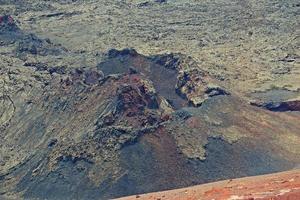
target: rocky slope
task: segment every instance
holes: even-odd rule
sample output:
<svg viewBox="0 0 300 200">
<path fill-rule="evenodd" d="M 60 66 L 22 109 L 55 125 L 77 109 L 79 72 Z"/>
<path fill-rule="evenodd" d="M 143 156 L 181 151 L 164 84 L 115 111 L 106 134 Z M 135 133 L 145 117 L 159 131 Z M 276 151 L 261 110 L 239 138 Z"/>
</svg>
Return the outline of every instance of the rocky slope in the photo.
<svg viewBox="0 0 300 200">
<path fill-rule="evenodd" d="M 131 200 L 135 199 L 144 200 L 168 200 L 166 199 L 175 200 L 198 200 L 196 199 L 209 200 L 213 199 L 220 200 L 253 200 L 257 199 L 268 200 L 298 200 L 300 196 L 300 171 L 298 170 L 268 175 L 251 177 L 238 179 L 232 179 L 224 181 L 186 188 L 175 190 L 166 191 L 157 193 L 151 193 L 143 195 L 137 195 L 129 197 L 120 198 L 120 200 Z"/>
<path fill-rule="evenodd" d="M 0 158 L 0 197 L 6 199 L 105 199 L 140 193 L 171 189 L 219 180 L 287 170 L 300 166 L 300 134 L 298 52 L 293 42 L 288 43 L 286 47 L 276 51 L 279 55 L 292 52 L 274 63 L 285 63 L 283 69 L 291 69 L 288 73 L 280 73 L 275 76 L 268 76 L 274 55 L 265 50 L 255 63 L 264 62 L 266 69 L 252 68 L 258 75 L 252 79 L 247 68 L 241 69 L 220 58 L 217 62 L 227 66 L 229 73 L 207 65 L 210 61 L 200 59 L 213 59 L 206 53 L 221 48 L 232 49 L 227 46 L 216 46 L 218 41 L 213 42 L 210 47 L 195 47 L 184 42 L 190 34 L 182 28 L 203 26 L 195 23 L 193 12 L 198 13 L 201 6 L 205 5 L 210 12 L 202 17 L 224 13 L 219 10 L 210 10 L 226 2 L 182 3 L 178 2 L 96 1 L 31 1 L 21 2 L 0 0 L 0 9 L 3 14 L 0 18 Z M 119 17 L 127 23 L 128 12 L 134 16 L 145 16 L 149 22 L 150 13 L 157 13 L 155 25 L 166 24 L 175 28 L 174 37 L 179 40 L 166 43 L 170 35 L 146 38 L 148 27 L 142 26 L 138 37 L 136 29 L 144 18 L 135 18 L 136 26 L 122 27 L 120 32 L 114 31 L 120 24 Z M 286 17 L 291 17 L 299 6 L 292 2 L 275 2 L 279 6 L 276 14 L 282 13 L 282 23 L 287 22 Z M 186 20 L 173 16 L 168 23 L 159 21 L 159 17 L 180 11 L 190 10 Z M 112 32 L 102 34 L 95 29 L 101 28 Z M 236 60 L 240 59 L 236 49 L 231 53 Z M 281 37 L 294 38 L 293 31 L 290 36 L 280 32 Z M 263 5 L 267 8 L 278 8 L 268 2 Z M 240 73 L 241 80 L 233 78 L 236 71 Z M 219 9 L 234 9 L 233 3 L 229 5 Z M 257 34 L 266 36 L 270 33 L 263 30 Z M 226 44 L 237 40 L 225 37 Z M 253 4 L 254 16 L 257 16 L 257 7 Z M 158 44 L 157 49 L 148 47 L 153 43 Z M 92 26 L 94 31 L 95 37 L 89 35 Z M 224 22 L 216 20 L 215 28 Z M 163 33 L 165 27 L 160 27 L 157 33 Z M 284 6 L 292 6 L 288 13 Z M 268 81 L 262 81 L 261 76 L 267 77 Z M 254 58 L 251 52 L 246 59 Z M 132 41 L 140 36 L 140 42 Z M 249 44 L 240 39 L 238 43 Z M 280 85 L 271 86 L 274 81 Z M 224 19 L 233 19 L 227 15 Z M 162 52 L 170 49 L 174 52 Z M 282 86 L 280 80 L 287 85 Z M 256 45 L 249 43 L 255 49 Z M 132 46 L 136 48 L 121 48 Z M 13 15 L 6 15 L 8 11 Z"/>
</svg>

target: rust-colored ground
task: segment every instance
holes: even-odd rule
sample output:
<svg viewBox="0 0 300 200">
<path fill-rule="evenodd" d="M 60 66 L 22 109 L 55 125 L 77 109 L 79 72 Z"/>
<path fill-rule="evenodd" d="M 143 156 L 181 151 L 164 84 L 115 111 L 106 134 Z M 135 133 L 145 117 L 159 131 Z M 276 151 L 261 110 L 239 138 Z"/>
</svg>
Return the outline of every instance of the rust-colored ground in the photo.
<svg viewBox="0 0 300 200">
<path fill-rule="evenodd" d="M 255 199 L 264 200 L 300 200 L 300 169 L 291 171 L 267 175 L 235 179 L 223 181 L 185 188 L 181 189 L 138 195 L 122 198 L 119 200 L 132 200 L 136 199 L 141 200 L 257 200 Z"/>
</svg>

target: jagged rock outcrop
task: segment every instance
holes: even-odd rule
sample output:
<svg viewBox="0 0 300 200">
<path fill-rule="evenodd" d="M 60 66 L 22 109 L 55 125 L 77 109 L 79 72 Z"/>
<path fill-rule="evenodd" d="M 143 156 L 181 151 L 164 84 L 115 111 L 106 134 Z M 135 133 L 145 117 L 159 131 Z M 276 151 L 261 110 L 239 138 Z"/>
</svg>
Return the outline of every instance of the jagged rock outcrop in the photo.
<svg viewBox="0 0 300 200">
<path fill-rule="evenodd" d="M 98 64 L 98 68 L 107 74 L 122 73 L 127 72 L 133 69 L 138 72 L 150 77 L 159 92 L 160 89 L 162 95 L 176 108 L 183 106 L 185 104 L 189 103 L 194 106 L 198 106 L 211 97 L 217 95 L 229 95 L 230 93 L 217 84 L 221 84 L 218 80 L 213 78 L 207 73 L 199 68 L 199 65 L 191 58 L 187 56 L 179 54 L 167 54 L 148 57 L 140 55 L 134 49 L 126 49 L 121 51 L 115 50 L 110 50 L 108 53 L 109 58 L 108 60 Z M 171 91 L 163 91 L 166 89 L 173 91 L 173 95 L 167 94 Z M 167 80 L 165 84 L 163 81 L 168 78 L 173 80 Z M 108 65 L 108 63 L 114 63 L 114 65 Z"/>
</svg>

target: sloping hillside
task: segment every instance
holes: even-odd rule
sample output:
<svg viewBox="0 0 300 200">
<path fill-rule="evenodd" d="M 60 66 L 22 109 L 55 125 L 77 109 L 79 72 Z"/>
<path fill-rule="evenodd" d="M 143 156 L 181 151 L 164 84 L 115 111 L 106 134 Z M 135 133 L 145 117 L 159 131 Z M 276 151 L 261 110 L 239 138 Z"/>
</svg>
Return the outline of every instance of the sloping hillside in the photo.
<svg viewBox="0 0 300 200">
<path fill-rule="evenodd" d="M 105 199 L 190 186 L 214 181 L 277 172 L 292 169 L 300 165 L 299 53 L 296 29 L 298 4 L 293 1 L 260 2 L 256 1 L 148 1 L 108 1 L 104 0 L 78 1 L 59 0 L 55 1 L 26 1 L 0 0 L 0 191 L 0 199 Z"/>
<path fill-rule="evenodd" d="M 238 179 L 232 179 L 224 181 L 207 184 L 180 189 L 142 195 L 137 195 L 129 197 L 121 198 L 119 200 L 132 200 L 136 199 L 143 200 L 155 200 L 159 199 L 164 200 L 195 200 L 199 199 L 204 200 L 209 200 L 213 199 L 220 200 L 243 200 L 256 199 L 269 200 L 273 199 L 278 200 L 298 200 L 300 196 L 300 190 L 299 186 L 300 182 L 300 171 L 297 170 L 261 176 L 250 177 Z"/>
</svg>

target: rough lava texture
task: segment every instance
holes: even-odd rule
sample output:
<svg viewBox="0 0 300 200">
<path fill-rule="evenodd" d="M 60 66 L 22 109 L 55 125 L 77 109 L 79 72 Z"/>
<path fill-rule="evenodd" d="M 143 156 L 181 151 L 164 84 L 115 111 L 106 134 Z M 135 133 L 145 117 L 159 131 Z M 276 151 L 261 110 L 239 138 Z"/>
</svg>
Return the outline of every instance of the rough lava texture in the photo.
<svg viewBox="0 0 300 200">
<path fill-rule="evenodd" d="M 300 164 L 299 61 L 298 41 L 296 35 L 298 3 L 293 1 L 260 2 L 228 1 L 108 1 L 104 0 L 78 1 L 59 0 L 55 1 L 20 1 L 0 0 L 0 101 L 0 199 L 109 199 L 124 196 L 190 186 L 214 181 L 269 173 L 293 169 Z"/>
</svg>

